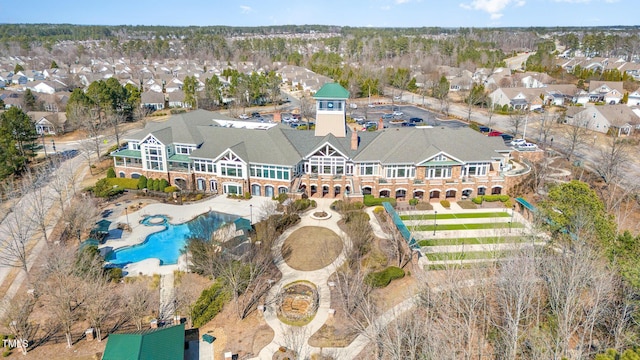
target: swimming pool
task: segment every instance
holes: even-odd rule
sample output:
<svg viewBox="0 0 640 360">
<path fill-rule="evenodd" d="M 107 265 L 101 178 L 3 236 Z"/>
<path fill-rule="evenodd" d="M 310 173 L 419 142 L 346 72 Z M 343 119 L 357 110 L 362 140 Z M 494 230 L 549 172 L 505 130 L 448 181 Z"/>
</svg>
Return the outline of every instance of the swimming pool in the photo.
<svg viewBox="0 0 640 360">
<path fill-rule="evenodd" d="M 106 260 L 113 265 L 120 267 L 132 263 L 151 258 L 155 258 L 159 259 L 161 265 L 167 265 L 176 264 L 183 248 L 184 248 L 188 238 L 195 237 L 210 239 L 214 231 L 224 224 L 235 221 L 239 217 L 237 216 L 210 211 L 199 216 L 188 222 L 180 224 L 170 224 L 166 215 L 160 215 L 148 216 L 141 221 L 142 224 L 148 226 L 164 226 L 164 229 L 149 235 L 147 237 L 143 243 L 118 249 L 108 254 Z"/>
</svg>

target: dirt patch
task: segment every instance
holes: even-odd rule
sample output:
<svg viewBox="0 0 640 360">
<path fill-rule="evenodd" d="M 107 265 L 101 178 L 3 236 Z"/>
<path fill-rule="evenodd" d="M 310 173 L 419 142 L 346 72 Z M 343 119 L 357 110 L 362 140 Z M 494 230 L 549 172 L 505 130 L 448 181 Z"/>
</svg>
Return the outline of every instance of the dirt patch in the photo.
<svg viewBox="0 0 640 360">
<path fill-rule="evenodd" d="M 285 241 L 282 249 L 285 262 L 291 267 L 297 270 L 306 271 L 310 271 L 322 269 L 332 263 L 342 251 L 343 247 L 342 241 L 338 235 L 330 229 L 319 227 L 302 227 L 291 234 Z"/>
<path fill-rule="evenodd" d="M 239 358 L 244 358 L 257 356 L 261 349 L 267 345 L 273 340 L 274 332 L 264 320 L 261 313 L 257 311 L 253 312 L 249 316 L 242 320 L 238 320 L 233 303 L 228 303 L 223 309 L 213 320 L 200 329 L 200 334 L 210 334 L 216 337 L 214 358 L 222 360 L 224 352 L 231 352 L 239 355 Z"/>
</svg>

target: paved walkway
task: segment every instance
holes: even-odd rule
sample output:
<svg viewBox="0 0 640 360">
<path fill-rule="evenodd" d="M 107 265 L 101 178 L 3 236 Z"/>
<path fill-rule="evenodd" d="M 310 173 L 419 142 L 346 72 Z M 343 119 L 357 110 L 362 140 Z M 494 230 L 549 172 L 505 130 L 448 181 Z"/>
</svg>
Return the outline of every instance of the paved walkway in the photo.
<svg viewBox="0 0 640 360">
<path fill-rule="evenodd" d="M 327 199 L 315 199 L 317 203 L 317 208 L 310 211 L 303 215 L 300 222 L 286 231 L 280 236 L 273 249 L 276 264 L 282 273 L 282 279 L 272 287 L 267 296 L 267 304 L 264 318 L 267 323 L 275 332 L 273 341 L 261 350 L 259 354 L 255 359 L 271 359 L 280 346 L 286 346 L 285 339 L 292 333 L 304 334 L 306 339 L 301 352 L 307 355 L 320 350 L 307 345 L 308 337 L 317 332 L 326 321 L 329 316 L 330 302 L 330 290 L 326 280 L 345 260 L 345 254 L 349 243 L 345 244 L 342 253 L 329 265 L 322 269 L 314 271 L 304 271 L 296 270 L 288 266 L 282 257 L 281 249 L 284 242 L 292 232 L 302 227 L 309 226 L 318 226 L 332 230 L 343 239 L 347 239 L 346 234 L 341 231 L 337 224 L 340 218 L 338 213 L 330 209 L 330 205 L 333 200 Z M 307 326 L 297 327 L 292 327 L 282 323 L 277 317 L 275 300 L 279 293 L 282 286 L 298 280 L 304 280 L 314 283 L 317 287 L 319 295 L 319 305 L 314 319 Z M 324 220 L 316 220 L 311 218 L 310 213 L 321 210 L 331 214 L 331 218 Z"/>
</svg>

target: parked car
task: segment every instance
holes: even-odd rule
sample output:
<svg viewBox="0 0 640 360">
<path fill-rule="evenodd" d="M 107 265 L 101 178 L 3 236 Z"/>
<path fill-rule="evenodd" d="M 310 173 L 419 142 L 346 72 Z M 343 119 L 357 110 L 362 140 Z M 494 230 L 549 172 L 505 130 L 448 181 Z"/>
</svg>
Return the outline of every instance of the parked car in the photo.
<svg viewBox="0 0 640 360">
<path fill-rule="evenodd" d="M 251 118 L 246 114 L 243 114 L 239 115 L 239 118 L 245 120 Z"/>
<path fill-rule="evenodd" d="M 377 123 L 373 121 L 369 121 L 364 124 L 365 129 L 366 128 L 368 128 L 373 126 L 377 126 Z"/>
<path fill-rule="evenodd" d="M 405 122 L 401 124 L 403 125 L 401 126 L 406 127 L 416 127 L 416 123 L 410 122 Z"/>
<path fill-rule="evenodd" d="M 357 124 L 361 125 L 365 123 L 366 122 L 366 118 L 361 116 L 357 117 L 354 117 L 353 119 Z"/>
<path fill-rule="evenodd" d="M 259 112 L 254 112 L 250 115 L 254 118 L 260 118 L 261 116 Z"/>
<path fill-rule="evenodd" d="M 370 104 L 372 103 L 368 104 L 368 107 L 370 108 L 374 108 L 377 106 L 374 104 Z"/>
<path fill-rule="evenodd" d="M 357 109 L 358 108 L 357 104 L 353 103 L 351 103 L 350 102 L 349 107 L 353 109 Z"/>
<path fill-rule="evenodd" d="M 512 146 L 519 146 L 526 143 L 526 140 L 524 139 L 515 139 L 510 142 L 511 147 Z"/>
<path fill-rule="evenodd" d="M 301 115 L 299 114 L 292 114 L 292 118 L 298 120 L 302 119 L 301 118 Z"/>
<path fill-rule="evenodd" d="M 489 138 L 490 137 L 494 137 L 501 136 L 502 134 L 501 132 L 497 131 L 492 131 L 488 133 Z"/>
<path fill-rule="evenodd" d="M 517 146 L 518 150 L 533 150 L 537 149 L 537 145 L 532 143 L 526 143 L 526 142 Z"/>
<path fill-rule="evenodd" d="M 401 111 L 394 111 L 392 115 L 395 116 L 402 116 L 403 114 L 403 112 Z"/>
<path fill-rule="evenodd" d="M 479 126 L 479 128 L 478 128 L 481 133 L 490 132 L 490 128 L 486 126 Z"/>
<path fill-rule="evenodd" d="M 499 135 L 502 137 L 504 141 L 509 141 L 513 140 L 514 137 L 512 135 L 503 133 L 503 134 Z"/>
<path fill-rule="evenodd" d="M 391 119 L 395 116 L 392 114 L 383 114 L 382 117 L 384 119 Z"/>
<path fill-rule="evenodd" d="M 418 117 L 413 117 L 409 119 L 409 122 L 412 123 L 419 123 L 423 122 L 423 119 Z"/>
</svg>

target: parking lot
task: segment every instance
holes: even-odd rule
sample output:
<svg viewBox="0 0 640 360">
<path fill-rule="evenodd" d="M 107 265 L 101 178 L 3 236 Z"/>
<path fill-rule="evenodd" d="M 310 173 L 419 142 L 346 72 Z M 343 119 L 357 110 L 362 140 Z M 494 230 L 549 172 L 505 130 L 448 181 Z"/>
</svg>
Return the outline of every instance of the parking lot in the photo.
<svg viewBox="0 0 640 360">
<path fill-rule="evenodd" d="M 409 105 L 376 105 L 373 107 L 361 107 L 357 109 L 349 109 L 347 115 L 353 118 L 358 118 L 362 124 L 371 121 L 377 123 L 380 118 L 383 118 L 384 126 L 389 128 L 405 126 L 410 123 L 410 119 L 415 118 L 423 119 L 421 122 L 413 122 L 417 126 L 442 126 L 451 128 L 468 127 L 466 123 L 455 120 L 448 120 L 444 121 L 437 118 L 435 114 L 427 110 L 417 107 Z M 404 126 L 402 122 L 397 122 L 397 120 L 404 120 Z M 396 115 L 393 115 L 395 111 Z"/>
</svg>

